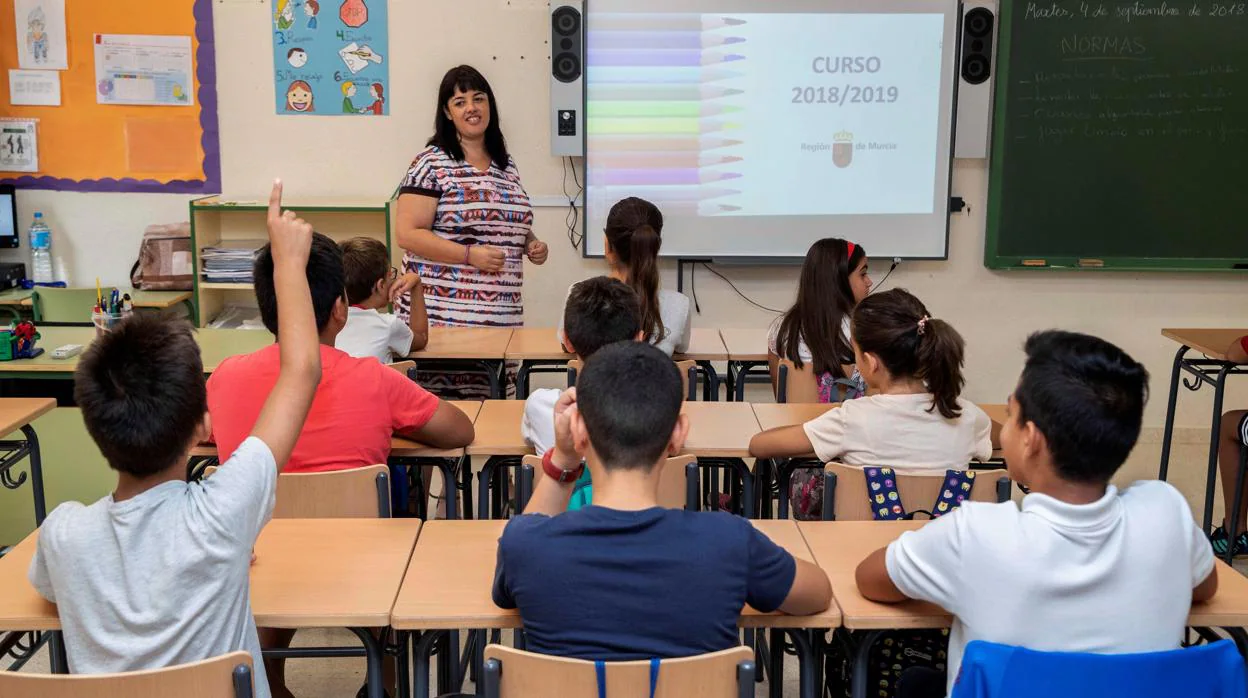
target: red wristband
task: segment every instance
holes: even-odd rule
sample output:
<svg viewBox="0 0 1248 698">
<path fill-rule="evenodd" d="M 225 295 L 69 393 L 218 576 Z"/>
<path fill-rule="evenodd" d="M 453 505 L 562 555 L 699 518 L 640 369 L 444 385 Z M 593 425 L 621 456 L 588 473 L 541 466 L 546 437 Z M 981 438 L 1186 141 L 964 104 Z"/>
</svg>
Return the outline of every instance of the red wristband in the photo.
<svg viewBox="0 0 1248 698">
<path fill-rule="evenodd" d="M 467 266 L 470 262 L 470 256 L 471 246 L 464 244 L 465 251 L 465 255 L 463 264 Z"/>
<path fill-rule="evenodd" d="M 1240 339 L 1241 346 L 1246 353 L 1248 353 L 1248 335 Z"/>
<path fill-rule="evenodd" d="M 554 465 L 553 460 L 554 448 L 549 448 L 543 456 L 542 463 L 543 470 L 546 476 L 565 484 L 575 482 L 582 474 L 585 467 L 583 461 L 574 469 L 568 470 L 561 469 Z"/>
</svg>

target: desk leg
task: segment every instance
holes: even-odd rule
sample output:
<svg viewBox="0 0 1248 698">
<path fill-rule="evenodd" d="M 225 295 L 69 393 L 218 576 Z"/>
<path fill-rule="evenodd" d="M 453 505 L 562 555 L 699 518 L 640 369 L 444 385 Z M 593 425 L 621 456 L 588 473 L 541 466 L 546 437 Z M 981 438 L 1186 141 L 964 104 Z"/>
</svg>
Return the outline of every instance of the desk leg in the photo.
<svg viewBox="0 0 1248 698">
<path fill-rule="evenodd" d="M 466 455 L 459 459 L 458 464 L 463 495 L 463 519 L 468 520 L 473 518 L 474 505 L 472 499 L 472 487 L 471 458 Z"/>
<path fill-rule="evenodd" d="M 37 435 L 33 427 L 28 424 L 21 427 L 22 432 L 26 438 L 29 446 L 29 467 L 31 478 L 31 483 L 34 500 L 34 509 L 37 526 L 41 525 L 46 516 L 46 504 L 42 474 L 42 466 L 40 448 Z"/>
<path fill-rule="evenodd" d="M 62 633 L 59 631 L 51 631 L 48 645 L 49 649 L 49 659 L 50 671 L 54 674 L 68 674 L 69 672 L 66 652 Z"/>
<path fill-rule="evenodd" d="M 391 647 L 387 647 L 387 652 L 394 654 L 396 663 L 397 698 L 411 698 L 411 680 L 409 668 L 409 658 L 410 640 L 406 631 L 395 631 L 395 644 Z"/>
<path fill-rule="evenodd" d="M 1210 435 L 1207 478 L 1203 517 L 1203 530 L 1208 534 L 1211 530 L 1212 519 L 1218 469 L 1218 453 L 1220 442 L 1220 425 L 1223 409 L 1225 382 L 1234 365 L 1226 364 L 1218 372 L 1216 377 Z"/>
<path fill-rule="evenodd" d="M 817 675 L 818 656 L 815 650 L 815 644 L 806 629 L 794 629 L 788 631 L 796 646 L 799 663 L 799 695 L 803 698 L 818 698 L 819 690 Z"/>
<path fill-rule="evenodd" d="M 424 631 L 419 634 L 419 639 L 415 643 L 413 654 L 413 675 L 412 698 L 429 698 L 430 678 L 433 651 L 441 638 L 445 635 L 445 631 Z M 417 636 L 413 635 L 413 639 Z"/>
<path fill-rule="evenodd" d="M 383 657 L 384 653 L 380 641 L 374 637 L 370 629 L 366 628 L 349 628 L 360 639 L 364 646 L 366 657 L 366 674 L 367 690 L 366 694 L 368 698 L 384 698 L 385 694 L 383 683 Z"/>
<path fill-rule="evenodd" d="M 869 698 L 868 675 L 870 664 L 869 658 L 871 649 L 883 631 L 873 630 L 864 634 L 859 641 L 854 651 L 851 681 L 851 698 Z"/>
<path fill-rule="evenodd" d="M 506 361 L 501 362 L 500 368 L 496 370 L 487 362 L 482 361 L 481 364 L 485 370 L 489 380 L 491 396 L 495 399 L 505 399 L 505 394 L 500 387 L 503 384 L 504 380 L 501 374 L 505 374 L 506 368 Z"/>
<path fill-rule="evenodd" d="M 768 648 L 768 668 L 767 672 L 769 684 L 768 698 L 783 698 L 784 654 L 784 630 L 772 629 L 769 633 L 770 640 Z"/>
<path fill-rule="evenodd" d="M 1159 480 L 1167 480 L 1169 459 L 1172 442 L 1174 421 L 1177 403 L 1177 396 L 1180 383 L 1180 375 L 1184 357 L 1189 348 L 1188 346 L 1183 346 L 1177 351 L 1172 365 L 1171 378 L 1168 397 L 1166 417 L 1164 428 L 1159 471 Z"/>
</svg>

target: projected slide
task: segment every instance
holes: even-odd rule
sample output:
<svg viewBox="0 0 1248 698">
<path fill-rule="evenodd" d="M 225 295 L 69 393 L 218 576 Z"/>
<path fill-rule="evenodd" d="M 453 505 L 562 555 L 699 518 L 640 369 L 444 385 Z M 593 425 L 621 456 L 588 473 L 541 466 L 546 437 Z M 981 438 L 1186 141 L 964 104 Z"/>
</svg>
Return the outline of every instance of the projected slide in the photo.
<svg viewBox="0 0 1248 698">
<path fill-rule="evenodd" d="M 842 235 L 859 240 L 874 227 L 890 227 L 907 256 L 940 255 L 945 243 L 950 138 L 952 26 L 956 21 L 942 4 L 926 12 L 675 13 L 614 11 L 591 13 L 587 23 L 587 136 L 588 202 L 591 225 L 602 218 L 613 201 L 636 195 L 657 203 L 669 220 L 686 219 L 673 245 L 694 253 L 801 255 L 811 240 L 838 233 L 834 217 L 855 227 Z M 737 249 L 710 220 L 783 217 L 807 231 L 781 233 L 793 239 L 782 253 L 763 247 Z M 862 217 L 921 216 L 906 222 L 863 222 Z M 922 251 L 904 241 L 929 237 Z"/>
</svg>

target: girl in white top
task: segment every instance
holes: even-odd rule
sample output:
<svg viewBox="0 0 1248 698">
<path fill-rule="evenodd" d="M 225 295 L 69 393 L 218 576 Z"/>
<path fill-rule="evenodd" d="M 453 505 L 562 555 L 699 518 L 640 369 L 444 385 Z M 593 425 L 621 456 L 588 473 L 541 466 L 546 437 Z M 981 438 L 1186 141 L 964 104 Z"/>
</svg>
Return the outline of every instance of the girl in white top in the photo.
<svg viewBox="0 0 1248 698">
<path fill-rule="evenodd" d="M 638 296 L 641 312 L 641 326 L 648 342 L 668 355 L 687 351 L 691 332 L 691 303 L 685 295 L 659 289 L 658 255 L 661 246 L 662 214 L 653 203 L 636 197 L 629 197 L 616 203 L 609 212 L 605 228 L 605 257 L 610 269 L 609 276 L 631 286 Z M 562 319 L 558 336 L 563 337 Z"/>
<path fill-rule="evenodd" d="M 853 381 L 857 377 L 850 334 L 850 317 L 856 305 L 870 293 L 872 282 L 868 274 L 868 260 L 862 246 L 837 238 L 826 238 L 816 242 L 809 249 L 802 267 L 796 301 L 790 310 L 771 325 L 768 339 L 770 363 L 774 366 L 781 359 L 787 359 L 800 369 L 809 362 L 818 382 L 820 402 L 837 402 L 846 397 L 854 397 L 839 389 L 836 381 Z"/>
<path fill-rule="evenodd" d="M 962 373 L 964 341 L 953 327 L 931 316 L 921 302 L 905 290 L 892 290 L 865 298 L 853 312 L 853 340 L 856 364 L 871 390 L 867 397 L 847 402 L 804 425 L 777 428 L 758 434 L 751 440 L 750 453 L 756 457 L 796 457 L 814 452 L 821 461 L 835 460 L 851 465 L 878 465 L 913 472 L 965 469 L 971 461 L 991 458 L 991 421 L 981 409 L 958 398 L 965 382 Z"/>
</svg>

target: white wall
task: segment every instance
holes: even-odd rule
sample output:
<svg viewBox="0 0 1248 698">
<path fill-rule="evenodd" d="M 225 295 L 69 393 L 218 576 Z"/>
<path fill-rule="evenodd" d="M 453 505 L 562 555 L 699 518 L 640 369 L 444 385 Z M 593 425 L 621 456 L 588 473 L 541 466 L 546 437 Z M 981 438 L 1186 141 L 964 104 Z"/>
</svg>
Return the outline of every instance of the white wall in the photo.
<svg viewBox="0 0 1248 698">
<path fill-rule="evenodd" d="M 385 199 L 394 190 L 407 164 L 431 132 L 437 83 L 446 69 L 463 61 L 475 65 L 491 79 L 502 111 L 504 129 L 530 195 L 542 198 L 560 193 L 561 162 L 548 155 L 547 7 L 532 0 L 390 1 L 391 116 L 386 118 L 278 117 L 273 111 L 268 2 L 257 0 L 217 0 L 215 7 L 223 180 L 227 195 L 262 197 L 274 175 L 285 178 L 288 192 L 304 195 L 364 195 Z M 982 266 L 987 172 L 982 161 L 958 162 L 952 188 L 970 204 L 970 212 L 953 218 L 949 262 L 904 263 L 887 285 L 908 287 L 923 299 L 935 315 L 951 321 L 968 339 L 968 396 L 981 402 L 1001 402 L 1019 373 L 1022 340 L 1033 329 L 1059 327 L 1096 333 L 1118 343 L 1148 365 L 1154 377 L 1148 425 L 1160 426 L 1174 345 L 1158 333 L 1166 326 L 1248 326 L 1248 279 L 1231 275 L 1023 272 L 990 272 Z M 36 208 L 43 210 L 54 228 L 55 253 L 65 255 L 73 283 L 124 283 L 146 224 L 186 219 L 186 196 L 29 192 L 18 196 L 23 226 Z M 599 262 L 584 259 L 566 243 L 563 209 L 538 209 L 535 229 L 553 248 L 545 268 L 530 268 L 526 288 L 526 321 L 536 325 L 553 325 L 569 283 L 602 270 Z M 721 281 L 702 271 L 696 275 L 702 312 L 694 324 L 705 327 L 763 327 L 772 317 L 741 300 Z M 722 268 L 749 297 L 778 309 L 792 301 L 796 268 Z M 1179 425 L 1207 428 L 1208 396 L 1187 400 Z M 1248 403 L 1248 392 L 1236 389 L 1227 404 Z M 666 284 L 675 287 L 675 267 L 667 269 Z M 874 264 L 878 276 L 887 266 L 882 259 Z"/>
</svg>

